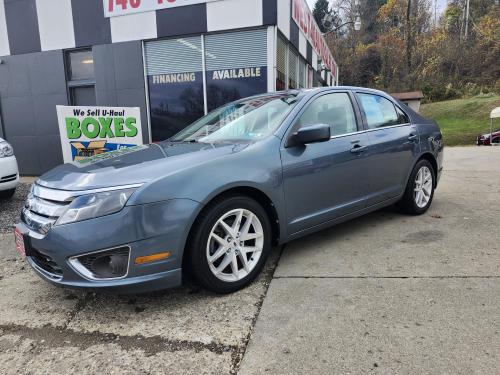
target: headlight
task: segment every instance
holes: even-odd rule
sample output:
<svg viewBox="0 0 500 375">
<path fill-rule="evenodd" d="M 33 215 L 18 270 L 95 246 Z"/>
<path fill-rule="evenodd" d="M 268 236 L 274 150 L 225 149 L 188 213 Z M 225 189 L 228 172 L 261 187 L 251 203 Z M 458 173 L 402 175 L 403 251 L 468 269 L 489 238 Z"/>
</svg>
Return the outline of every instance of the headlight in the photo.
<svg viewBox="0 0 500 375">
<path fill-rule="evenodd" d="M 128 200 L 135 190 L 136 189 L 129 189 L 125 190 L 121 190 L 105 192 L 79 196 L 73 200 L 64 213 L 59 218 L 56 223 L 56 225 L 66 224 L 90 219 L 112 214 L 121 211 Z"/>
<path fill-rule="evenodd" d="M 0 142 L 0 158 L 9 157 L 14 155 L 14 151 L 12 146 L 9 143 L 5 142 Z"/>
</svg>

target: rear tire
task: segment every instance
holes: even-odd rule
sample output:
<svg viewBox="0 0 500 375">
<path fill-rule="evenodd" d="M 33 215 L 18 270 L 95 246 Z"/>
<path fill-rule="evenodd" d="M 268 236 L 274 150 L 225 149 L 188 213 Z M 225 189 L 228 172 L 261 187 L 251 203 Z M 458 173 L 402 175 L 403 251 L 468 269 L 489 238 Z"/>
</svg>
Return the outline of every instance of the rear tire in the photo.
<svg viewBox="0 0 500 375">
<path fill-rule="evenodd" d="M 14 188 L 15 189 L 3 190 L 5 191 L 0 191 L 0 199 L 8 199 L 12 198 L 15 193 L 16 189 Z"/>
<path fill-rule="evenodd" d="M 426 212 L 429 208 L 433 200 L 435 184 L 435 172 L 431 163 L 423 158 L 416 164 L 410 176 L 404 195 L 398 205 L 405 213 L 412 215 L 420 215 Z"/>
<path fill-rule="evenodd" d="M 260 273 L 271 250 L 271 224 L 266 212 L 260 204 L 247 196 L 235 195 L 216 200 L 204 209 L 198 218 L 191 234 L 186 255 L 188 258 L 186 263 L 190 265 L 190 273 L 203 287 L 214 292 L 224 294 L 235 292 L 249 285 Z"/>
</svg>

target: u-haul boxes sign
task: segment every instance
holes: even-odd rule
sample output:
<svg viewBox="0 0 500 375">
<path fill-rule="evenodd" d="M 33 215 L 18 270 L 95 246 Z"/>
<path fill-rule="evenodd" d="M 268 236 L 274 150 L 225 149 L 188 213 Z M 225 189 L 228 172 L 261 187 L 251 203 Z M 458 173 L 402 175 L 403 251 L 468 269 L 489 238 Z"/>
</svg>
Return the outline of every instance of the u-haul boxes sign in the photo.
<svg viewBox="0 0 500 375">
<path fill-rule="evenodd" d="M 144 12 L 177 7 L 190 5 L 210 2 L 220 0 L 103 0 L 105 17 L 111 17 L 120 16 L 128 14 Z"/>
<path fill-rule="evenodd" d="M 57 111 L 64 162 L 79 164 L 88 158 L 95 157 L 108 152 L 122 150 L 143 144 L 140 114 L 140 108 L 106 107 L 85 107 L 57 106 Z"/>
</svg>

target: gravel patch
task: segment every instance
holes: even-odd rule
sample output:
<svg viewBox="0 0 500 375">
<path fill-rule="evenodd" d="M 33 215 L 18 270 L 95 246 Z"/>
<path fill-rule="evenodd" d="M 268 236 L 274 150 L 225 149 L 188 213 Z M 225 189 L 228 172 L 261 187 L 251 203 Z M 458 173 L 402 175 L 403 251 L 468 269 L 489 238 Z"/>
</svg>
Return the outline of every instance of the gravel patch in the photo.
<svg viewBox="0 0 500 375">
<path fill-rule="evenodd" d="M 13 227 L 15 223 L 19 220 L 19 216 L 22 206 L 23 206 L 31 184 L 25 183 L 20 183 L 17 189 L 15 194 L 12 198 L 8 199 L 0 199 L 0 233 L 4 233 L 3 234 L 12 232 Z"/>
</svg>

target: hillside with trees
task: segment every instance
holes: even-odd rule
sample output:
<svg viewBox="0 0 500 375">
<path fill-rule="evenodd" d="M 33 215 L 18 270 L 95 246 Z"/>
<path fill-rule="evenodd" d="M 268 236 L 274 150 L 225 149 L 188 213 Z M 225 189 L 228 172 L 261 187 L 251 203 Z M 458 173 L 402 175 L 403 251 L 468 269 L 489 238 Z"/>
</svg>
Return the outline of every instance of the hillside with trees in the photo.
<svg viewBox="0 0 500 375">
<path fill-rule="evenodd" d="M 492 92 L 500 92 L 500 6 L 498 0 L 450 0 L 444 13 L 438 17 L 434 11 L 434 0 L 335 0 L 329 4 L 328 0 L 317 0 L 314 12 L 317 21 L 325 29 L 327 40 L 339 65 L 341 84 L 372 87 L 392 92 L 423 90 L 427 101 L 443 100 Z M 361 21 L 361 30 L 356 31 L 352 25 L 358 16 Z M 327 25 L 323 21 L 325 14 L 329 14 Z"/>
</svg>

